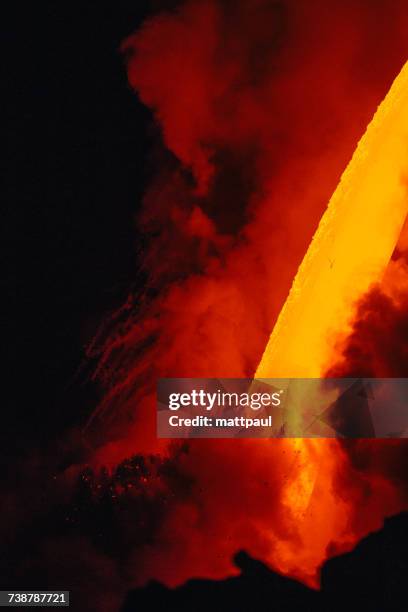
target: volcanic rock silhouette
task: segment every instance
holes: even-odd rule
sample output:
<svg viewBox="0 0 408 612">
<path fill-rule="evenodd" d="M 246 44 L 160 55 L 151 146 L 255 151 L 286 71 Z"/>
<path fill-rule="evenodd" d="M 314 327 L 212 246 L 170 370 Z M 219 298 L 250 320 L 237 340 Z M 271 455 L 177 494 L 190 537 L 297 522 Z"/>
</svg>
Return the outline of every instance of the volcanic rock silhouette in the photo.
<svg viewBox="0 0 408 612">
<path fill-rule="evenodd" d="M 406 588 L 406 579 L 408 575 L 408 555 L 406 538 L 408 533 L 408 512 L 385 520 L 384 528 L 362 540 L 352 552 L 335 557 L 325 563 L 322 570 L 320 591 L 315 591 L 292 579 L 280 575 L 268 569 L 263 563 L 252 558 L 242 551 L 235 556 L 235 564 L 241 571 L 240 575 L 221 581 L 198 579 L 189 580 L 185 585 L 175 589 L 170 589 L 152 580 L 146 587 L 133 590 L 128 594 L 120 612 L 132 612 L 148 610 L 207 611 L 239 612 L 268 611 L 290 612 L 295 611 L 338 611 L 348 609 L 368 610 L 378 612 L 408 610 L 408 592 Z"/>
</svg>

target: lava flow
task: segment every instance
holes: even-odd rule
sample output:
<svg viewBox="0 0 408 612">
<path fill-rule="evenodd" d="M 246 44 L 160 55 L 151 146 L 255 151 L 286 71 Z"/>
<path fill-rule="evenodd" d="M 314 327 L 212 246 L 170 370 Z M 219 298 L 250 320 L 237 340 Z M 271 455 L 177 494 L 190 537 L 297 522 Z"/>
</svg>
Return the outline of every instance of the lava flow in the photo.
<svg viewBox="0 0 408 612">
<path fill-rule="evenodd" d="M 360 142 L 322 218 L 297 274 L 256 372 L 256 378 L 294 377 L 322 377 L 333 350 L 330 343 L 341 332 L 347 335 L 357 300 L 373 286 L 381 282 L 395 248 L 408 212 L 408 199 L 405 181 L 408 168 L 407 144 L 408 130 L 408 62 L 400 72 Z M 322 480 L 322 472 L 326 472 L 326 489 L 330 484 L 332 477 L 329 472 L 336 466 L 327 467 L 333 460 L 333 446 L 325 440 L 303 440 L 288 441 L 299 469 L 297 477 L 287 486 L 288 511 L 302 528 L 303 542 L 297 562 L 301 566 L 303 553 L 311 561 L 313 554 L 319 547 L 319 540 L 324 547 L 328 534 L 313 531 L 316 514 L 321 512 L 320 519 L 334 533 L 345 533 L 347 512 L 336 510 L 336 501 L 315 488 L 318 478 Z M 311 521 L 309 508 L 317 496 L 317 508 Z M 278 565 L 282 571 L 288 571 L 289 567 L 280 561 Z M 285 550 L 282 554 L 282 559 L 289 553 Z"/>
</svg>

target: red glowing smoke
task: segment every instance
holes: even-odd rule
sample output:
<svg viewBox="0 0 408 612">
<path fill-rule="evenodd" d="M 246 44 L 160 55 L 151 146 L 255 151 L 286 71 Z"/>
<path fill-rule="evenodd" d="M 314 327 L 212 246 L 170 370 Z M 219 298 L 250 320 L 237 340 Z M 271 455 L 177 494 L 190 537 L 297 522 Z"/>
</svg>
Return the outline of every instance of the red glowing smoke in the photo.
<svg viewBox="0 0 408 612">
<path fill-rule="evenodd" d="M 138 224 L 149 240 L 141 264 L 147 276 L 146 290 L 133 298 L 105 328 L 90 352 L 102 351 L 97 372 L 106 394 L 91 426 L 99 423 L 106 441 L 96 454 L 95 462 L 114 464 L 131 454 L 157 452 L 172 457 L 173 449 L 155 440 L 154 393 L 157 377 L 252 376 L 294 275 L 320 217 L 357 142 L 408 55 L 407 27 L 408 9 L 404 3 L 343 1 L 193 0 L 151 18 L 122 46 L 128 60 L 129 81 L 144 104 L 151 108 L 166 150 L 145 198 Z M 318 563 L 327 555 L 351 545 L 366 532 L 380 525 L 383 518 L 407 505 L 407 494 L 400 466 L 406 447 L 395 443 L 376 445 L 368 442 L 345 446 L 334 440 L 325 446 L 336 477 L 328 482 L 322 465 L 305 523 L 289 521 L 282 496 L 286 479 L 296 479 L 298 467 L 288 455 L 285 441 L 196 441 L 174 461 L 191 486 L 176 494 L 151 544 L 134 553 L 141 581 L 153 576 L 174 585 L 192 575 L 221 576 L 231 572 L 231 556 L 240 547 L 272 564 L 282 556 L 281 541 L 294 551 L 305 545 L 305 530 L 316 544 L 310 560 L 306 551 L 302 567 L 283 563 L 276 565 L 306 580 L 313 580 Z M 362 308 L 374 314 L 356 325 L 334 373 L 361 373 L 353 360 L 371 350 L 370 372 L 376 375 L 398 375 L 406 368 L 397 332 L 390 337 L 398 357 L 385 369 L 378 365 L 385 335 L 406 325 L 407 302 L 389 302 L 378 289 L 364 299 L 356 318 L 361 321 Z M 379 309 L 387 313 L 386 321 L 376 315 Z M 318 534 L 323 519 L 330 527 Z"/>
</svg>

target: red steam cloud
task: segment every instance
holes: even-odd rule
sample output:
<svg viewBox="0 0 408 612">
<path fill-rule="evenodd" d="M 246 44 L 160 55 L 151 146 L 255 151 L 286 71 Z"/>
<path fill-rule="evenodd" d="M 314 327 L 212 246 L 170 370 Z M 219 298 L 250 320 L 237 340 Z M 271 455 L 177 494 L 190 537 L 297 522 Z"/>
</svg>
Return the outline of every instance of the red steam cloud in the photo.
<svg viewBox="0 0 408 612">
<path fill-rule="evenodd" d="M 408 234 L 408 225 L 404 230 L 384 278 L 381 284 L 372 288 L 367 294 L 363 296 L 357 306 L 355 316 L 352 322 L 351 331 L 347 338 L 340 342 L 338 348 L 339 358 L 337 363 L 330 368 L 327 376 L 340 377 L 346 377 L 352 375 L 366 377 L 406 377 L 408 373 L 408 250 L 405 243 Z"/>
<path fill-rule="evenodd" d="M 195 0 L 152 17 L 122 46 L 128 60 L 129 81 L 143 103 L 151 108 L 166 150 L 145 198 L 138 224 L 149 240 L 141 264 L 147 277 L 146 290 L 133 298 L 105 327 L 89 351 L 101 355 L 96 374 L 106 393 L 89 429 L 98 424 L 104 442 L 95 455 L 95 463 L 115 464 L 131 454 L 159 452 L 171 458 L 175 450 L 154 439 L 154 390 L 157 377 L 252 376 L 297 268 L 325 206 L 359 138 L 408 54 L 408 40 L 404 34 L 408 21 L 408 9 L 403 2 L 332 1 L 328 2 L 248 0 L 233 1 Z M 350 546 L 369 530 L 379 526 L 385 515 L 399 511 L 408 502 L 399 465 L 406 447 L 393 443 L 374 447 L 372 442 L 343 446 L 335 440 L 325 444 L 329 464 L 336 464 L 336 479 L 327 483 L 323 465 L 305 523 L 288 522 L 282 492 L 287 478 L 296 479 L 297 467 L 289 458 L 285 441 L 194 441 L 185 454 L 177 454 L 177 467 L 192 484 L 188 491 L 177 492 L 151 543 L 133 553 L 141 581 L 153 576 L 174 585 L 192 575 L 221 576 L 232 572 L 231 557 L 241 547 L 272 564 L 283 540 L 294 550 L 304 544 L 305 524 L 316 544 L 314 555 L 301 569 L 288 565 L 288 572 L 310 581 L 328 553 Z M 397 376 L 404 368 L 398 332 L 405 323 L 407 301 L 396 302 L 376 290 L 362 300 L 354 330 L 332 372 L 359 374 L 368 349 L 370 374 Z M 393 349 L 385 367 L 384 341 L 387 336 Z M 327 485 L 335 490 L 330 500 L 324 490 Z M 322 520 L 331 526 L 319 535 Z M 339 509 L 346 517 L 345 523 L 338 518 Z"/>
</svg>

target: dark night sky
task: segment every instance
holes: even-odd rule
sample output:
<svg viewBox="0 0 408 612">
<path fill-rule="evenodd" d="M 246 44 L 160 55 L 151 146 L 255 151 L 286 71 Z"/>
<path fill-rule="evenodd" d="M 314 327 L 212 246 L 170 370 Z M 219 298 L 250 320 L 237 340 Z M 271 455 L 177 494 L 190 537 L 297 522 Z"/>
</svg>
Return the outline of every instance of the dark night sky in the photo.
<svg viewBox="0 0 408 612">
<path fill-rule="evenodd" d="M 3 394 L 2 417 L 3 449 L 19 454 L 32 439 L 42 442 L 68 425 L 83 420 L 93 402 L 95 390 L 72 380 L 83 356 L 83 346 L 107 311 L 120 304 L 135 276 L 138 243 L 133 221 L 146 177 L 146 146 L 153 138 L 149 114 L 139 103 L 127 84 L 125 68 L 119 49 L 121 41 L 139 25 L 147 10 L 147 1 L 110 3 L 106 9 L 99 2 L 71 3 L 64 2 L 16 3 L 2 15 L 3 69 L 3 145 L 6 161 L 6 194 L 2 227 L 2 244 L 6 265 L 2 278 L 4 301 L 7 305 L 3 320 L 7 363 L 10 368 L 5 377 L 8 394 Z"/>
</svg>

